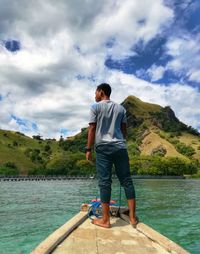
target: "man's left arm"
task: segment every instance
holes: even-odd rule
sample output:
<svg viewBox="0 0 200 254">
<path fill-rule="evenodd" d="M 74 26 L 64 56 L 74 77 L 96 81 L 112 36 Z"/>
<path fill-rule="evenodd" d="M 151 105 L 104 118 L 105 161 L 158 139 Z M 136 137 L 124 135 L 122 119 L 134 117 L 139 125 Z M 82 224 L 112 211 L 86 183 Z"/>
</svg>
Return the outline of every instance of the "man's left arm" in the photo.
<svg viewBox="0 0 200 254">
<path fill-rule="evenodd" d="M 124 139 L 126 139 L 127 135 L 127 127 L 126 123 L 121 123 L 121 129 L 123 136 Z"/>
<path fill-rule="evenodd" d="M 127 122 L 126 111 L 124 107 L 123 110 L 123 116 L 121 124 L 121 131 L 123 135 L 123 138 L 126 139 L 127 135 Z"/>
</svg>

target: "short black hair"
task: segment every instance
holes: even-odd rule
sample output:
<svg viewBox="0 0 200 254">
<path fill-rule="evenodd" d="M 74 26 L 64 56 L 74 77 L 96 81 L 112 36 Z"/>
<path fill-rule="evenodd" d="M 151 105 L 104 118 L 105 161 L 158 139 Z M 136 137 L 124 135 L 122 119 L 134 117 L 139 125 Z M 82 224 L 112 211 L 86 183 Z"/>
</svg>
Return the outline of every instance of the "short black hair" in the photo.
<svg viewBox="0 0 200 254">
<path fill-rule="evenodd" d="M 102 91 L 106 94 L 105 95 L 109 97 L 111 93 L 112 90 L 110 85 L 106 83 L 103 83 L 97 86 L 97 90 L 104 90 Z"/>
</svg>

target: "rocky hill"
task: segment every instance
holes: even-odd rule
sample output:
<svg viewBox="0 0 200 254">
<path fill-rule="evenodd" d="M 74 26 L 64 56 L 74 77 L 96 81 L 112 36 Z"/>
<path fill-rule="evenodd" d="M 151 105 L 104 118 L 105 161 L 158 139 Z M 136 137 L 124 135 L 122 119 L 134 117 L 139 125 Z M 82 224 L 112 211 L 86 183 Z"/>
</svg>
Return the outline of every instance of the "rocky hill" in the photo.
<svg viewBox="0 0 200 254">
<path fill-rule="evenodd" d="M 138 150 L 140 151 L 140 154 L 147 155 L 161 154 L 164 156 L 168 156 L 184 158 L 186 159 L 191 158 L 195 158 L 200 160 L 200 133 L 195 129 L 183 123 L 176 117 L 174 112 L 169 106 L 165 107 L 162 107 L 156 104 L 147 103 L 142 101 L 136 97 L 130 96 L 121 104 L 126 108 L 127 112 L 128 130 L 128 143 L 131 148 L 132 141 L 136 142 Z"/>
<path fill-rule="evenodd" d="M 127 114 L 127 133 L 128 131 L 127 145 L 131 164 L 134 168 L 137 160 L 151 160 L 155 158 L 163 163 L 165 158 L 178 158 L 185 163 L 191 163 L 197 165 L 200 160 L 200 135 L 198 131 L 191 127 L 181 122 L 175 115 L 173 111 L 169 106 L 164 107 L 154 104 L 144 102 L 134 96 L 129 96 L 123 101 L 122 105 L 126 108 Z M 0 174 L 8 173 L 8 168 L 11 174 L 84 174 L 94 172 L 94 166 L 89 165 L 85 160 L 83 149 L 86 143 L 87 137 L 87 128 L 83 128 L 80 133 L 72 137 L 58 141 L 53 139 L 45 140 L 38 136 L 31 138 L 26 136 L 22 133 L 3 130 L 0 130 Z"/>
</svg>

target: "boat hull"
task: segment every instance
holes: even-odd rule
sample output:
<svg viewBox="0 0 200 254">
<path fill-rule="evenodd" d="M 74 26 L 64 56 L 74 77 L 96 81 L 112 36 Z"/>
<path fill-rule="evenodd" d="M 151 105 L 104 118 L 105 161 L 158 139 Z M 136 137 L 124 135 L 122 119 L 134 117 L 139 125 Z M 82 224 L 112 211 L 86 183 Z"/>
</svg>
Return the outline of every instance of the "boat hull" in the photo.
<svg viewBox="0 0 200 254">
<path fill-rule="evenodd" d="M 93 254 L 110 253 L 108 254 L 117 253 L 136 253 L 140 254 L 158 253 L 167 254 L 165 253 L 184 254 L 190 253 L 180 246 L 163 235 L 154 230 L 140 221 L 135 228 L 130 225 L 126 207 L 122 207 L 120 210 L 120 217 L 117 217 L 118 213 L 118 207 L 114 206 L 111 209 L 113 216 L 111 218 L 111 228 L 107 229 L 93 225 L 87 215 L 87 211 L 90 206 L 91 205 L 83 204 L 80 212 L 62 226 L 55 231 L 33 250 L 30 254 L 62 254 L 66 253 L 75 254 L 77 253 L 82 254 L 89 253 Z"/>
</svg>

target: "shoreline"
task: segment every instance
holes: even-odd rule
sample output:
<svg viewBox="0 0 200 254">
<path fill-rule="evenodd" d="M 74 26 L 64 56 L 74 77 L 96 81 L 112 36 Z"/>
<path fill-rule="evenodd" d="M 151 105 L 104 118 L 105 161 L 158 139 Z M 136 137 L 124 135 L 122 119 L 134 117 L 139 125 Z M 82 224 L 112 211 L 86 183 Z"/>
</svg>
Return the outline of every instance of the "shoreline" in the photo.
<svg viewBox="0 0 200 254">
<path fill-rule="evenodd" d="M 45 176 L 40 175 L 36 176 L 0 176 L 0 182 L 3 181 L 47 181 L 64 180 L 91 180 L 98 179 L 94 176 Z M 170 176 L 164 175 L 166 176 L 146 175 L 132 175 L 132 178 L 135 179 L 188 179 L 188 177 L 182 176 Z M 115 179 L 117 178 L 114 174 L 113 177 Z M 192 177 L 189 177 L 189 179 L 192 179 Z"/>
</svg>

